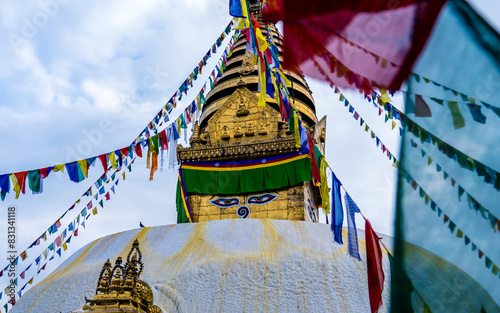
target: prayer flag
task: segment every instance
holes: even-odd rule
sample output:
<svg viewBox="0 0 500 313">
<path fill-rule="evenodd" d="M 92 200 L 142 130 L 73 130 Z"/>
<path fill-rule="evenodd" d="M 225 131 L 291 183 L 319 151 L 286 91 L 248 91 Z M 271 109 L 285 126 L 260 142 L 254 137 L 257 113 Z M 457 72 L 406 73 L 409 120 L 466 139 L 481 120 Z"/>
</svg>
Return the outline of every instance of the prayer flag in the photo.
<svg viewBox="0 0 500 313">
<path fill-rule="evenodd" d="M 343 215 L 342 202 L 340 188 L 341 184 L 334 173 L 332 172 L 332 197 L 331 204 L 332 202 L 331 219 L 331 229 L 333 233 L 335 241 L 340 244 L 343 244 L 342 237 L 342 231 Z"/>
<path fill-rule="evenodd" d="M 355 213 L 359 213 L 359 209 L 347 192 L 345 193 L 346 215 L 348 227 L 348 251 L 351 256 L 361 261 L 358 247 L 358 239 L 356 226 L 355 221 Z"/>
<path fill-rule="evenodd" d="M 29 187 L 32 191 L 33 194 L 37 194 L 43 192 L 43 182 L 41 178 L 40 171 L 41 170 L 35 169 L 37 170 L 32 170 L 28 172 L 28 179 Z"/>
<path fill-rule="evenodd" d="M 10 185 L 9 174 L 2 174 L 4 175 L 0 175 L 0 191 L 8 193 L 10 190 Z"/>
<path fill-rule="evenodd" d="M 234 17 L 238 17 L 242 18 L 246 16 L 244 15 L 243 14 L 241 0 L 230 0 L 229 3 L 229 14 Z M 246 0 L 242 0 L 244 1 Z"/>
<path fill-rule="evenodd" d="M 494 204 L 500 203 L 500 194 L 494 183 L 498 178 L 498 153 L 494 151 L 500 140 L 498 119 L 488 118 L 480 111 L 481 107 L 500 109 L 500 89 L 494 86 L 500 82 L 500 36 L 465 0 L 455 0 L 446 2 L 429 39 L 412 71 L 417 74 L 408 79 L 406 96 L 410 102 L 415 95 L 424 95 L 438 104 L 432 115 L 424 119 L 418 119 L 418 125 L 408 115 L 402 118 L 404 129 L 402 141 L 395 224 L 394 265 L 391 275 L 391 312 L 407 312 L 407 304 L 412 304 L 416 313 L 422 306 L 414 302 L 415 293 L 409 294 L 405 280 L 406 276 L 418 292 L 426 298 L 429 311 L 436 312 L 444 308 L 439 302 L 441 294 L 447 294 L 446 311 L 460 311 L 467 305 L 469 311 L 481 312 L 481 304 L 489 311 L 499 311 L 500 288 L 492 287 L 499 282 L 499 277 L 485 267 L 486 257 L 495 261 L 500 260 L 500 237 L 492 231 L 489 214 L 482 215 L 476 200 L 464 201 L 465 188 L 472 188 L 467 196 L 493 206 L 487 210 L 495 210 Z M 421 284 L 418 273 L 433 272 L 433 285 Z M 434 256 L 436 261 L 420 262 L 416 271 L 416 260 L 421 260 L 421 251 Z M 415 149 L 411 141 L 417 142 L 431 159 L 422 158 L 421 149 Z M 452 268 L 460 268 L 451 281 L 445 272 Z M 488 309 L 489 301 L 477 301 L 479 295 L 492 299 L 495 304 Z M 418 189 L 414 190 L 410 176 L 418 180 Z M 466 285 L 476 287 L 463 289 L 457 287 Z M 420 201 L 420 189 L 425 190 Z M 433 161 L 437 166 L 427 166 Z M 450 160 L 442 160 L 445 155 Z"/>
<path fill-rule="evenodd" d="M 273 0 L 264 7 L 263 15 L 266 22 L 283 21 L 284 40 L 283 45 L 284 68 L 322 80 L 326 81 L 332 85 L 362 89 L 369 93 L 374 86 L 392 90 L 398 90 L 404 80 L 410 75 L 413 65 L 424 46 L 445 0 L 427 1 L 412 0 L 395 2 L 363 0 L 356 1 L 288 0 Z M 367 33 L 370 25 L 377 25 L 377 30 Z"/>
<path fill-rule="evenodd" d="M 382 253 L 380 247 L 378 235 L 373 230 L 369 221 L 365 219 L 366 254 L 367 262 L 368 285 L 371 311 L 373 313 L 377 312 L 382 303 L 382 293 L 384 285 L 385 276 L 382 267 Z"/>
</svg>

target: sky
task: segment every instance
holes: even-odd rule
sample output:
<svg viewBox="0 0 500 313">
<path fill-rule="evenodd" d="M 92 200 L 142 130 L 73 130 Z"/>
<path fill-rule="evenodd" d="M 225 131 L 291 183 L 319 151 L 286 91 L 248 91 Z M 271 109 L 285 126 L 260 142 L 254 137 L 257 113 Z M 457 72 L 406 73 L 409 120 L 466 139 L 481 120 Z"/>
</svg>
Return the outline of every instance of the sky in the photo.
<svg viewBox="0 0 500 313">
<path fill-rule="evenodd" d="M 0 174 L 36 169 L 107 153 L 129 145 L 162 107 L 201 59 L 230 21 L 227 0 L 146 1 L 113 0 L 105 1 L 49 0 L 23 3 L 7 0 L 0 3 L 0 150 Z M 372 139 L 339 101 L 332 89 L 320 82 L 308 79 L 316 105 L 318 119 L 327 114 L 326 159 L 338 178 L 377 232 L 393 235 L 396 170 Z M 139 221 L 148 226 L 176 223 L 175 194 L 177 172 L 164 166 L 150 182 L 144 159 L 137 159 L 130 173 L 116 187 L 116 192 L 97 215 L 91 217 L 63 255 L 63 260 L 89 242 L 106 235 L 139 227 Z M 44 193 L 37 195 L 26 194 L 15 200 L 11 192 L 0 207 L 0 267 L 7 265 L 7 207 L 16 207 L 17 248 L 19 254 L 39 236 L 86 191 L 102 173 L 102 167 L 98 165 L 90 169 L 89 179 L 77 184 L 70 181 L 66 173 L 52 173 L 44 182 Z M 376 110 L 355 91 L 343 91 L 360 115 L 394 155 L 399 156 L 399 131 L 379 117 Z M 470 2 L 499 30 L 500 2 L 475 0 Z M 205 78 L 201 77 L 193 89 L 171 114 L 173 120 L 195 97 Z M 18 266 L 21 272 L 46 246 L 28 250 L 29 259 Z M 57 256 L 35 280 L 39 281 L 62 261 Z M 62 221 L 63 229 L 80 213 L 81 207 L 68 213 Z M 211 58 L 205 72 L 210 72 L 219 56 Z M 400 109 L 405 108 L 400 96 L 392 103 Z M 357 218 L 357 228 L 365 228 L 362 219 Z"/>
</svg>

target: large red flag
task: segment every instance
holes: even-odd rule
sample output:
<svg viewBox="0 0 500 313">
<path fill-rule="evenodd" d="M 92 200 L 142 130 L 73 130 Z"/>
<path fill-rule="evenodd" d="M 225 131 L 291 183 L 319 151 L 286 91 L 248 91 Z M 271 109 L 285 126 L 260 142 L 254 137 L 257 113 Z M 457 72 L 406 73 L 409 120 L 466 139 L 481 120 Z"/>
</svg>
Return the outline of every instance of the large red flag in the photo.
<svg viewBox="0 0 500 313">
<path fill-rule="evenodd" d="M 379 238 L 372 228 L 370 222 L 365 219 L 365 232 L 366 246 L 367 270 L 369 294 L 371 311 L 372 313 L 377 312 L 382 303 L 382 294 L 385 276 L 382 267 L 382 254 L 379 242 Z"/>
<path fill-rule="evenodd" d="M 333 85 L 362 89 L 368 92 L 374 87 L 378 87 L 397 91 L 402 83 L 409 75 L 414 63 L 424 46 L 440 11 L 446 0 L 401 0 L 397 1 L 375 0 L 269 0 L 263 11 L 264 18 L 269 22 L 283 21 L 284 37 L 283 56 L 284 60 L 283 65 L 286 69 L 328 82 Z"/>
</svg>

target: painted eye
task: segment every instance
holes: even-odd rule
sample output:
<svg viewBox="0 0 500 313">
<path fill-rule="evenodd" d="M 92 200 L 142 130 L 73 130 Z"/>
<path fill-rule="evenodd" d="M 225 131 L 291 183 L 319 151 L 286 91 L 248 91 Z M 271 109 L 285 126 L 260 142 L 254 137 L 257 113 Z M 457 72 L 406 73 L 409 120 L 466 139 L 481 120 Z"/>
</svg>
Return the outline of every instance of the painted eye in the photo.
<svg viewBox="0 0 500 313">
<path fill-rule="evenodd" d="M 221 207 L 225 208 L 233 206 L 239 205 L 240 202 L 239 199 L 235 198 L 219 198 L 217 199 L 208 201 L 212 204 Z"/>
<path fill-rule="evenodd" d="M 257 195 L 249 197 L 247 201 L 248 204 L 255 204 L 260 205 L 265 204 L 273 200 L 278 197 L 278 195 L 268 194 L 265 194 L 261 195 Z"/>
</svg>

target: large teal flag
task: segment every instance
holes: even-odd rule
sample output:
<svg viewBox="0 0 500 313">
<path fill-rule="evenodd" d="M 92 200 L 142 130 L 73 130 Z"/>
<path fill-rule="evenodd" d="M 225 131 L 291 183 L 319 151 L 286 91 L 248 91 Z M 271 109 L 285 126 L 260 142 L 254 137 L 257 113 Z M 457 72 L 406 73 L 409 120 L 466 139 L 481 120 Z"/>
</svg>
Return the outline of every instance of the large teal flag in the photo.
<svg viewBox="0 0 500 313">
<path fill-rule="evenodd" d="M 453 0 L 444 6 L 428 42 L 413 69 L 414 74 L 408 79 L 406 96 L 406 115 L 403 119 L 404 129 L 398 186 L 391 306 L 391 312 L 409 312 L 409 303 L 414 312 L 500 312 L 500 102 L 500 36 L 464 0 Z M 423 281 L 422 277 L 432 277 L 432 280 Z"/>
</svg>

